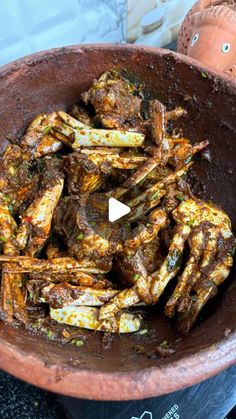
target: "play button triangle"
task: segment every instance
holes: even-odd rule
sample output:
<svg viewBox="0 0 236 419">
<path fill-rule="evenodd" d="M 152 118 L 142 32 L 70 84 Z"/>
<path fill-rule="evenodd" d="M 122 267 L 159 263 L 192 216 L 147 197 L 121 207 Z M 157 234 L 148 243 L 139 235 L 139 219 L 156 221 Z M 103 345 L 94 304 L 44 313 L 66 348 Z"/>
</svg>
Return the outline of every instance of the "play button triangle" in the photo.
<svg viewBox="0 0 236 419">
<path fill-rule="evenodd" d="M 109 214 L 108 214 L 110 223 L 111 222 L 113 222 L 119 219 L 130 212 L 131 211 L 130 207 L 117 200 L 114 198 L 110 198 L 109 201 Z"/>
</svg>

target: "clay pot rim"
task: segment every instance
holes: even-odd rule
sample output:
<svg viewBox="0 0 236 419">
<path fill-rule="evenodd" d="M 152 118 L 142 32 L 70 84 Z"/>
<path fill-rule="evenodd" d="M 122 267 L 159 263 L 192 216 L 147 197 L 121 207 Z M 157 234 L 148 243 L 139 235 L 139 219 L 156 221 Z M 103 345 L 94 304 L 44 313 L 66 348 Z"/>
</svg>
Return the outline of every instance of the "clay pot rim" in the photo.
<svg viewBox="0 0 236 419">
<path fill-rule="evenodd" d="M 38 356 L 30 354 L 0 338 L 0 368 L 17 377 L 45 389 L 66 395 L 77 397 L 101 400 L 128 400 L 152 397 L 168 393 L 204 380 L 221 371 L 236 362 L 236 331 L 212 346 L 209 346 L 195 353 L 187 355 L 175 361 L 170 356 L 170 361 L 159 367 L 142 368 L 138 371 L 116 372 L 90 370 L 86 368 L 60 365 L 55 363 L 48 365 Z M 33 65 L 41 61 L 48 60 L 67 53 L 90 50 L 105 50 L 111 48 L 118 51 L 125 49 L 135 51 L 157 54 L 163 57 L 173 57 L 178 62 L 183 62 L 190 65 L 206 77 L 222 79 L 222 82 L 235 83 L 230 77 L 214 71 L 208 67 L 204 67 L 197 61 L 181 54 L 170 51 L 152 47 L 123 44 L 93 44 L 77 45 L 59 48 L 51 49 L 26 56 L 0 67 L 0 79 L 5 78 L 14 73 L 20 71 L 24 72 L 24 66 Z M 13 369 L 17 364 L 17 371 Z M 178 375 L 178 384 L 175 380 Z"/>
<path fill-rule="evenodd" d="M 132 400 L 149 398 L 169 393 L 200 382 L 220 372 L 236 362 L 236 331 L 219 342 L 195 353 L 182 357 L 176 361 L 171 361 L 163 366 L 157 367 L 142 368 L 138 371 L 121 372 L 97 371 L 84 368 L 79 369 L 69 365 L 60 365 L 53 363 L 49 364 L 44 362 L 38 357 L 28 353 L 0 339 L 0 368 L 18 378 L 44 389 L 65 395 L 82 398 L 98 400 Z M 15 365 L 18 365 L 17 371 L 13 370 Z M 178 382 L 175 380 L 178 376 Z M 186 363 L 187 367 L 183 367 Z"/>
<path fill-rule="evenodd" d="M 118 51 L 122 49 L 142 51 L 157 54 L 164 57 L 173 56 L 177 61 L 181 61 L 191 65 L 200 72 L 204 72 L 206 76 L 211 78 L 216 77 L 233 84 L 236 84 L 236 80 L 226 74 L 213 69 L 209 66 L 203 65 L 197 60 L 180 53 L 163 48 L 154 47 L 143 45 L 138 45 L 118 43 L 89 43 L 87 44 L 81 44 L 52 48 L 27 55 L 0 66 L 0 79 L 6 76 L 10 73 L 17 71 L 21 67 L 25 65 L 33 65 L 38 62 L 50 59 L 60 55 L 66 53 L 90 50 L 104 50 L 111 48 Z"/>
</svg>

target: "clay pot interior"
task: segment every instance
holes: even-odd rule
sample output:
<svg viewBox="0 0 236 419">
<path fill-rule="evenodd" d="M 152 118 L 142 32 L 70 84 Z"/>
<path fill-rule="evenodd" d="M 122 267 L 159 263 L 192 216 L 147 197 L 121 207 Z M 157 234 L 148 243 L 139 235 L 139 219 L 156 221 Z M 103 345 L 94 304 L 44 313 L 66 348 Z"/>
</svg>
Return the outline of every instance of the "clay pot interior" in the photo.
<svg viewBox="0 0 236 419">
<path fill-rule="evenodd" d="M 236 182 L 235 175 L 236 145 L 236 121 L 234 116 L 236 108 L 236 86 L 201 67 L 193 61 L 180 55 L 154 49 L 120 45 L 91 45 L 58 49 L 34 55 L 1 68 L 0 73 L 0 103 L 1 117 L 0 134 L 1 150 L 6 146 L 6 137 L 19 138 L 33 118 L 40 113 L 60 109 L 66 109 L 74 103 L 80 93 L 90 87 L 92 80 L 106 70 L 114 67 L 123 69 L 129 77 L 142 82 L 150 98 L 159 97 L 169 108 L 180 105 L 187 109 L 188 116 L 180 122 L 184 130 L 184 134 L 190 137 L 193 142 L 209 138 L 212 163 L 200 160 L 196 163 L 190 177 L 194 193 L 199 193 L 202 198 L 218 203 L 227 211 L 235 227 L 236 217 L 234 205 Z M 69 346 L 63 347 L 44 338 L 31 335 L 26 331 L 0 325 L 0 367 L 5 370 L 36 385 L 58 392 L 79 397 L 109 400 L 122 400 L 155 396 L 192 384 L 210 376 L 236 361 L 236 280 L 233 281 L 234 272 L 222 287 L 219 295 L 209 305 L 189 335 L 176 342 L 179 337 L 174 327 L 161 313 L 160 305 L 149 310 L 147 316 L 150 329 L 154 329 L 153 340 L 143 336 L 126 336 L 118 337 L 113 341 L 111 350 L 103 350 L 100 334 L 90 333 L 86 345 L 80 348 Z M 138 344 L 151 351 L 154 343 L 164 341 L 175 342 L 177 352 L 167 358 L 159 357 L 154 358 L 138 353 L 133 347 Z"/>
</svg>

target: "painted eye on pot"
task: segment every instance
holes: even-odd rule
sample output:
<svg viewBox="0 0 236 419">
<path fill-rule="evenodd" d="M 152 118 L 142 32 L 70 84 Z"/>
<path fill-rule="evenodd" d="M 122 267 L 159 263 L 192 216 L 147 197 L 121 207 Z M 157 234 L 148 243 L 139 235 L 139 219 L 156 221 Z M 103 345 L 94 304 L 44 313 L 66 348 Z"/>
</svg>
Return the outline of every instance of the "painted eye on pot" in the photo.
<svg viewBox="0 0 236 419">
<path fill-rule="evenodd" d="M 192 46 L 198 41 L 199 37 L 199 33 L 195 33 L 197 34 L 193 35 L 191 42 L 191 46 Z"/>
<path fill-rule="evenodd" d="M 223 43 L 221 47 L 221 51 L 224 53 L 228 53 L 229 52 L 231 47 L 230 43 Z"/>
</svg>

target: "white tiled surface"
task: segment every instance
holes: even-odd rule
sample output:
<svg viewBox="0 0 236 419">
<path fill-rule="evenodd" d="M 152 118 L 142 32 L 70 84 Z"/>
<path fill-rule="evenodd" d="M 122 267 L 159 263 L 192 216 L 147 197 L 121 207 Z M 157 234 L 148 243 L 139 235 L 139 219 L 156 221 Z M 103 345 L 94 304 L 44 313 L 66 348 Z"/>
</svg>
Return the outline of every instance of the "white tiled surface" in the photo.
<svg viewBox="0 0 236 419">
<path fill-rule="evenodd" d="M 50 48 L 80 43 L 103 42 L 119 42 L 124 41 L 125 35 L 126 7 L 126 0 L 0 0 L 0 65 L 34 52 Z"/>
</svg>

